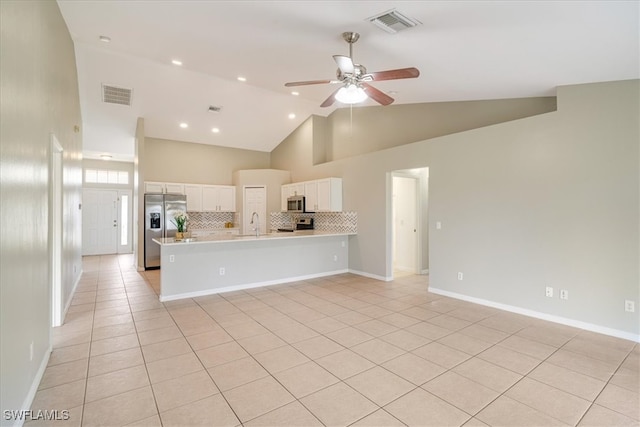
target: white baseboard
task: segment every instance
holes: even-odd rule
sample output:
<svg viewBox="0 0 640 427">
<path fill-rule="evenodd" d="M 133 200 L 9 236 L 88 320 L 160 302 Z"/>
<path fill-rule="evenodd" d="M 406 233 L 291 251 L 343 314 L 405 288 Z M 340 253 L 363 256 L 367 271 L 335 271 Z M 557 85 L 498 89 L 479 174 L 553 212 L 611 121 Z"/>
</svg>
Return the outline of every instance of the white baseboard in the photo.
<svg viewBox="0 0 640 427">
<path fill-rule="evenodd" d="M 83 273 L 83 269 L 80 269 L 80 271 L 77 277 L 69 297 L 64 309 L 61 315 L 61 324 L 65 324 L 64 323 L 65 318 L 74 296 L 78 286 Z"/>
<path fill-rule="evenodd" d="M 515 306 L 495 302 L 452 292 L 436 288 L 429 287 L 429 292 L 482 305 L 500 309 L 506 311 L 515 313 L 556 323 L 574 327 L 585 330 L 628 340 L 636 342 L 640 342 L 640 334 L 635 334 L 586 322 L 566 318 L 539 312 Z"/>
<path fill-rule="evenodd" d="M 160 295 L 159 300 L 163 302 L 178 300 L 188 298 L 193 298 L 227 292 L 256 288 L 300 281 L 323 277 L 350 272 L 346 269 L 332 271 L 314 274 L 274 280 L 238 285 L 209 289 L 201 291 L 178 294 L 166 296 Z"/>
<path fill-rule="evenodd" d="M 34 399 L 43 376 L 48 365 L 48 363 L 52 350 L 52 345 L 50 344 L 44 355 L 43 359 L 35 376 L 31 386 L 22 406 L 21 411 L 23 413 L 30 410 Z M 24 423 L 26 419 L 16 419 L 13 425 L 15 427 L 21 427 Z"/>
<path fill-rule="evenodd" d="M 348 272 L 365 277 L 388 282 L 393 280 L 393 276 L 389 277 L 381 276 L 361 271 L 350 269 L 349 268 Z"/>
</svg>

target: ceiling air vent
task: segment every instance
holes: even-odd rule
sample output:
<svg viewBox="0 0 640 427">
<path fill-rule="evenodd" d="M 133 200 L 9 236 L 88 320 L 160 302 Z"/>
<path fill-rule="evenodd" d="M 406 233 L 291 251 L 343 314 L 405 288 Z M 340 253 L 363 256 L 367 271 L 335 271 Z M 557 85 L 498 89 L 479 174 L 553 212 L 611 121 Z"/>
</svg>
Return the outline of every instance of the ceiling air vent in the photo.
<svg viewBox="0 0 640 427">
<path fill-rule="evenodd" d="M 103 102 L 108 103 L 131 106 L 131 100 L 132 90 L 127 88 L 123 88 L 110 85 L 102 84 L 103 94 Z"/>
<path fill-rule="evenodd" d="M 221 112 L 222 108 L 221 106 L 216 106 L 211 105 L 208 109 L 209 112 L 213 112 L 217 113 Z"/>
<path fill-rule="evenodd" d="M 368 18 L 369 21 L 385 31 L 393 34 L 406 29 L 414 27 L 421 24 L 421 22 L 415 19 L 408 18 L 396 10 L 392 9 L 372 17 Z"/>
</svg>

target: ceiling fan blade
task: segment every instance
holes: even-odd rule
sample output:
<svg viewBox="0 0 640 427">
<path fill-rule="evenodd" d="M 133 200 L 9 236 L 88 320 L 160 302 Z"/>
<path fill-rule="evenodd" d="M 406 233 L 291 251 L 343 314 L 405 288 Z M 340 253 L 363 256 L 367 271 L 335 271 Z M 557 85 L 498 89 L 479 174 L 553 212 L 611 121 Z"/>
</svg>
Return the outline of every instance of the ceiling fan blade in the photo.
<svg viewBox="0 0 640 427">
<path fill-rule="evenodd" d="M 420 73 L 418 69 L 413 67 L 408 68 L 389 70 L 377 72 L 369 73 L 372 77 L 374 81 L 391 80 L 397 79 L 414 78 L 419 77 Z"/>
<path fill-rule="evenodd" d="M 354 72 L 354 65 L 352 60 L 350 57 L 342 55 L 334 55 L 333 57 L 338 66 L 342 72 L 342 73 L 349 74 L 353 74 Z"/>
<path fill-rule="evenodd" d="M 340 87 L 331 94 L 320 106 L 323 107 L 328 107 L 332 105 L 335 101 L 335 96 L 337 92 L 342 88 Z"/>
<path fill-rule="evenodd" d="M 381 91 L 365 82 L 360 82 L 363 88 L 369 97 L 384 106 L 388 105 L 394 102 L 394 99 Z"/>
<path fill-rule="evenodd" d="M 307 85 L 324 84 L 329 84 L 340 83 L 340 81 L 332 80 L 314 80 L 310 81 L 305 81 L 291 82 L 285 83 L 285 87 L 291 87 Z"/>
</svg>

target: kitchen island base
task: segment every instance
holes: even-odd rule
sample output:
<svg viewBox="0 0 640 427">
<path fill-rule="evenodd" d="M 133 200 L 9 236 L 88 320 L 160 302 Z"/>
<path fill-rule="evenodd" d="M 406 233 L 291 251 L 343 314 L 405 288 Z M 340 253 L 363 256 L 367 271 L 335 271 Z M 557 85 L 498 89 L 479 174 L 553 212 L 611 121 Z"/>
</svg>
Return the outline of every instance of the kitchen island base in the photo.
<svg viewBox="0 0 640 427">
<path fill-rule="evenodd" d="M 168 301 L 298 281 L 348 272 L 348 234 L 315 234 L 303 236 L 292 236 L 288 238 L 271 238 L 265 237 L 178 243 L 161 241 L 161 272 L 160 301 Z"/>
</svg>

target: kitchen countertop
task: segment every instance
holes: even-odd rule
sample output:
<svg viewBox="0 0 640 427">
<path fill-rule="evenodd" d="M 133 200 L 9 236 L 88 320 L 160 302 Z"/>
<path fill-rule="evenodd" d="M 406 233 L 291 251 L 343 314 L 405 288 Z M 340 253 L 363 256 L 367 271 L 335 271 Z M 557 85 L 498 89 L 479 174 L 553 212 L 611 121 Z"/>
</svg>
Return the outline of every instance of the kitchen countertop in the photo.
<svg viewBox="0 0 640 427">
<path fill-rule="evenodd" d="M 344 236 L 355 235 L 355 233 L 326 232 L 314 230 L 300 230 L 292 232 L 274 232 L 266 234 L 261 234 L 258 238 L 254 235 L 236 235 L 228 234 L 199 237 L 177 241 L 173 238 L 164 238 L 154 239 L 152 240 L 162 246 L 185 245 L 208 244 L 250 241 L 272 240 L 291 239 L 330 236 Z"/>
</svg>

